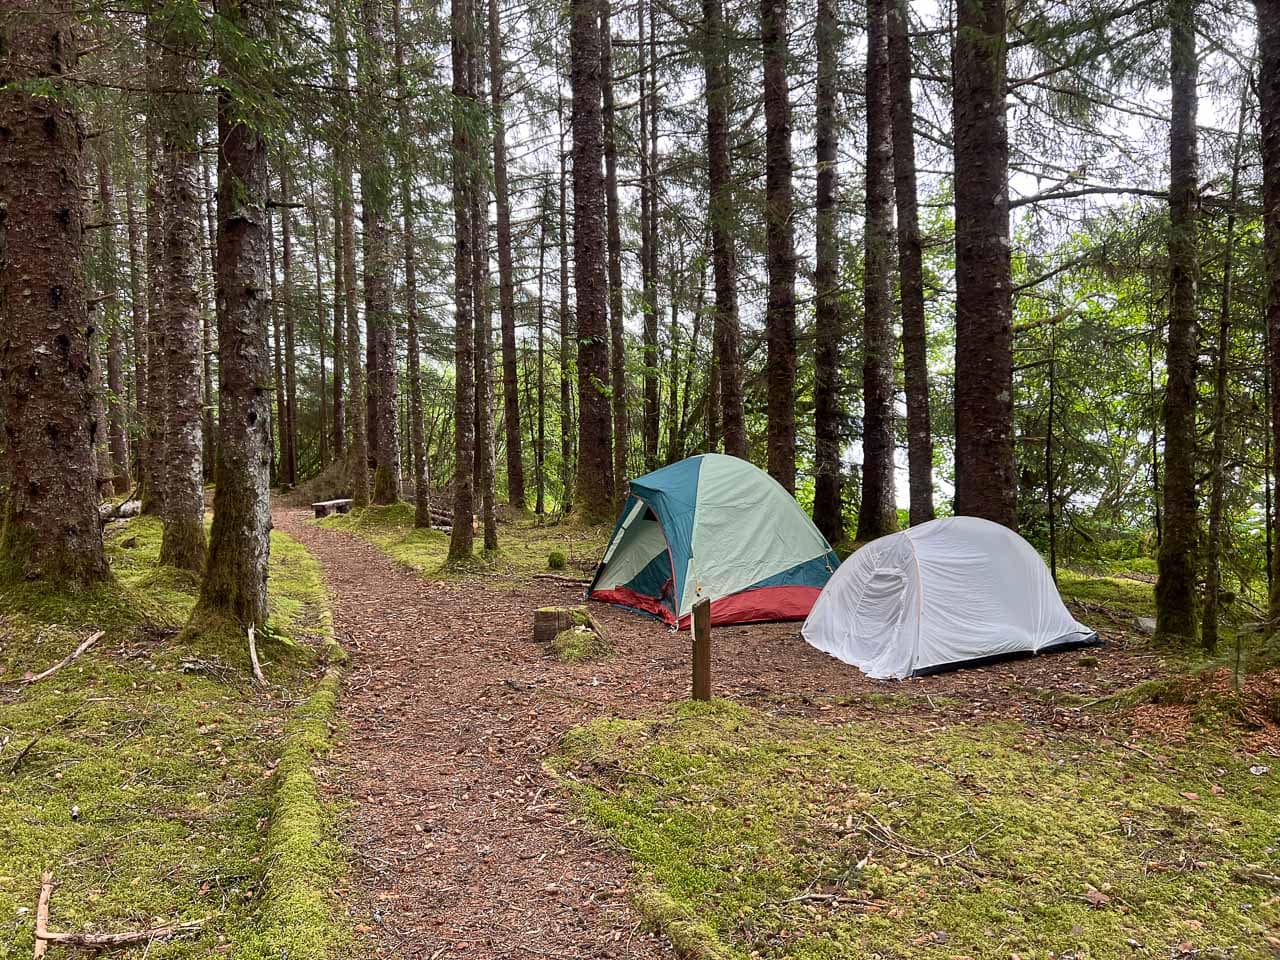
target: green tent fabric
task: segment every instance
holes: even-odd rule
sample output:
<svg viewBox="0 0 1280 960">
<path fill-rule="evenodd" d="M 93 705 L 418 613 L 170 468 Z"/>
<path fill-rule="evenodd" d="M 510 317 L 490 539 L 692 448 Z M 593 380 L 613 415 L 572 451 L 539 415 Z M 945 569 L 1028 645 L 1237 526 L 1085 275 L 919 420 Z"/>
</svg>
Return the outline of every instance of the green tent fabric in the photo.
<svg viewBox="0 0 1280 960">
<path fill-rule="evenodd" d="M 694 602 L 704 597 L 710 599 L 713 624 L 803 619 L 839 562 L 828 543 L 792 497 L 766 473 L 740 458 L 707 453 L 684 460 L 629 482 L 629 494 L 587 596 L 647 613 L 677 627 L 687 627 Z"/>
</svg>

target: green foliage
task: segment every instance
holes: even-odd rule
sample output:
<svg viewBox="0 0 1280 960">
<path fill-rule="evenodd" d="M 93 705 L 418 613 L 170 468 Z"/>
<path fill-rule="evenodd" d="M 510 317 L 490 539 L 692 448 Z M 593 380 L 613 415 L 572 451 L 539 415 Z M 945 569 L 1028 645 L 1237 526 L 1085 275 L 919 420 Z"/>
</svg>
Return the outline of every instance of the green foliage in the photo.
<svg viewBox="0 0 1280 960">
<path fill-rule="evenodd" d="M 567 558 L 563 551 L 559 550 L 552 550 L 548 556 L 548 569 L 555 570 L 563 570 L 567 565 Z"/>
<path fill-rule="evenodd" d="M 632 854 L 642 875 L 636 904 L 674 937 L 689 938 L 693 956 L 823 958 L 862 956 L 1008 958 L 1070 953 L 1100 959 L 1176 955 L 1183 947 L 1261 957 L 1280 914 L 1270 879 L 1277 866 L 1270 812 L 1280 800 L 1280 777 L 1251 775 L 1250 761 L 1211 741 L 1141 752 L 1009 722 L 925 729 L 866 721 L 833 728 L 715 701 L 683 704 L 653 721 L 602 719 L 570 732 L 553 764 L 587 817 Z"/>
<path fill-rule="evenodd" d="M 204 958 L 231 949 L 232 957 L 322 957 L 321 946 L 339 941 L 343 927 L 330 915 L 324 894 L 342 863 L 328 809 L 301 822 L 298 809 L 321 810 L 313 782 L 308 803 L 297 757 L 319 754 L 336 681 L 325 679 L 314 698 L 306 667 L 318 658 L 334 659 L 326 597 L 317 563 L 297 544 L 281 534 L 272 534 L 272 633 L 260 645 L 270 689 L 257 691 L 249 682 L 246 667 L 223 642 L 178 634 L 195 601 L 195 578 L 157 564 L 161 525 L 146 516 L 130 522 L 107 540 L 116 582 L 72 597 L 37 587 L 0 593 L 0 683 L 11 684 L 58 661 L 92 630 L 106 631 L 95 647 L 60 672 L 31 686 L 0 688 L 0 913 L 18 920 L 0 940 L 0 958 L 31 955 L 34 906 L 42 870 L 55 872 L 50 925 L 55 929 L 135 930 L 164 920 L 210 918 L 198 936 L 149 946 L 148 958 Z M 264 911 L 310 898 L 312 910 L 283 912 L 266 924 Z M 311 851 L 305 862 L 285 851 L 305 849 Z M 303 704 L 290 715 L 289 704 L 301 696 Z"/>
</svg>

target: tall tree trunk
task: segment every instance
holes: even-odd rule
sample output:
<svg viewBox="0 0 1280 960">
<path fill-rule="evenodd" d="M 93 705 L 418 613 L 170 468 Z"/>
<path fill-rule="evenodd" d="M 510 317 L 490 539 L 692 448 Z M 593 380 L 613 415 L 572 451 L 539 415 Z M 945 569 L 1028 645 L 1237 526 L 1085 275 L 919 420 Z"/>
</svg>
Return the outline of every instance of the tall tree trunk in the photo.
<svg viewBox="0 0 1280 960">
<path fill-rule="evenodd" d="M 203 571 L 206 557 L 203 490 L 201 381 L 202 373 L 200 303 L 196 274 L 202 255 L 200 238 L 199 157 L 200 115 L 196 93 L 198 52 L 182 25 L 168 21 L 164 25 L 163 71 L 169 91 L 161 140 L 168 222 L 164 246 L 164 262 L 167 278 L 163 321 L 166 376 L 165 423 L 166 487 L 162 514 L 163 528 L 160 562 L 196 572 Z"/>
<path fill-rule="evenodd" d="M 505 101 L 501 27 L 498 0 L 488 0 L 489 43 L 488 47 L 493 119 L 493 155 L 497 256 L 499 271 L 499 295 L 503 372 L 503 395 L 506 450 L 507 495 L 509 504 L 523 512 L 527 506 L 517 369 L 513 264 L 504 117 Z"/>
<path fill-rule="evenodd" d="M 271 520 L 269 497 L 270 432 L 270 359 L 266 272 L 269 241 L 266 207 L 269 188 L 267 145 L 259 127 L 231 91 L 247 86 L 245 72 L 252 69 L 252 59 L 243 63 L 232 45 L 221 61 L 220 74 L 225 80 L 218 98 L 218 171 L 215 281 L 217 285 L 219 436 L 215 479 L 214 512 L 207 568 L 194 618 L 227 617 L 244 627 L 264 627 L 268 617 L 267 588 Z M 261 42 L 265 35 L 261 8 L 244 0 L 217 0 L 217 12 L 239 31 L 246 43 Z"/>
<path fill-rule="evenodd" d="M 148 458 L 146 427 L 147 337 L 148 322 L 147 299 L 143 291 L 145 264 L 141 221 L 136 207 L 134 161 L 130 156 L 124 164 L 125 178 L 124 186 L 128 248 L 129 282 L 132 328 L 134 402 L 139 426 L 137 447 L 138 451 L 139 480 L 145 477 Z"/>
<path fill-rule="evenodd" d="M 1255 0 L 1258 28 L 1259 71 L 1257 85 L 1259 94 L 1263 185 L 1263 211 L 1268 291 L 1266 311 L 1265 367 L 1270 419 L 1269 445 L 1265 476 L 1269 485 L 1272 472 L 1280 474 L 1280 389 L 1275 389 L 1280 382 L 1280 0 Z M 1267 549 L 1268 582 L 1271 590 L 1269 611 L 1270 631 L 1274 633 L 1280 620 L 1280 578 L 1274 576 L 1272 550 Z M 1267 525 L 1268 549 L 1276 538 L 1271 521 Z M 1269 522 L 1271 497 L 1269 489 L 1266 501 Z"/>
<path fill-rule="evenodd" d="M 276 417 L 272 447 L 274 482 L 284 484 L 284 463 L 287 458 L 285 447 L 287 443 L 287 409 L 284 390 L 282 332 L 280 318 L 280 292 L 277 278 L 275 221 L 272 208 L 268 207 L 267 219 L 268 239 L 268 262 L 270 301 L 270 313 L 273 347 L 273 379 Z"/>
<path fill-rule="evenodd" d="M 545 278 L 547 243 L 547 221 L 550 215 L 550 202 L 549 189 L 543 189 L 539 210 L 539 253 L 536 342 L 538 362 L 537 371 L 537 408 L 535 450 L 535 484 L 536 490 L 535 513 L 539 518 L 545 514 L 546 419 L 545 412 L 546 384 L 545 344 Z"/>
<path fill-rule="evenodd" d="M 455 459 L 453 483 L 453 522 L 448 556 L 451 563 L 471 558 L 474 547 L 475 478 L 473 473 L 475 440 L 474 325 L 473 321 L 471 197 L 473 148 L 470 132 L 475 107 L 468 67 L 474 32 L 469 10 L 470 0 L 451 0 L 451 48 L 453 108 L 452 139 L 452 185 L 454 217 L 455 427 Z"/>
<path fill-rule="evenodd" d="M 474 300 L 476 376 L 476 475 L 485 551 L 498 549 L 496 515 L 496 468 L 495 403 L 492 339 L 492 309 L 490 293 L 488 195 L 489 159 L 482 143 L 475 141 L 474 181 L 472 197 L 473 263 L 472 293 Z M 485 102 L 485 86 L 483 16 L 480 0 L 475 0 L 471 17 L 476 38 L 471 47 L 472 88 L 478 105 Z"/>
<path fill-rule="evenodd" d="M 344 462 L 346 455 L 346 405 L 344 392 L 345 334 L 346 321 L 345 312 L 346 289 L 345 284 L 345 262 L 346 254 L 343 241 L 341 191 L 337 174 L 337 159 L 335 147 L 333 158 L 334 165 L 332 182 L 333 188 L 333 325 L 332 329 L 333 343 L 332 422 L 333 429 L 332 438 L 334 458 L 337 463 Z"/>
<path fill-rule="evenodd" d="M 283 319 L 284 351 L 283 361 L 285 406 L 282 421 L 281 449 L 282 453 L 282 484 L 290 488 L 297 484 L 297 428 L 296 424 L 297 398 L 296 368 L 297 364 L 294 304 L 292 241 L 292 213 L 289 205 L 292 201 L 292 187 L 289 159 L 282 156 L 280 181 L 282 206 L 280 213 L 281 227 L 281 262 L 283 291 L 281 313 Z"/>
<path fill-rule="evenodd" d="M 842 540 L 844 532 L 841 466 L 841 414 L 839 379 L 843 331 L 839 284 L 839 242 L 837 231 L 838 148 L 836 110 L 839 76 L 839 55 L 842 39 L 834 0 L 818 0 L 815 30 L 817 57 L 816 122 L 817 183 L 816 187 L 815 340 L 814 378 L 815 440 L 813 521 L 831 544 Z"/>
<path fill-rule="evenodd" d="M 893 330 L 892 265 L 894 252 L 892 124 L 888 62 L 887 7 L 896 0 L 869 0 L 866 75 L 867 112 L 866 207 L 864 234 L 864 279 L 863 394 L 864 398 L 862 491 L 856 539 L 865 542 L 898 530 L 894 477 L 894 359 L 898 349 Z"/>
<path fill-rule="evenodd" d="M 605 192 L 601 169 L 603 134 L 601 108 L 601 35 L 598 18 L 598 0 L 571 0 L 571 53 L 574 225 L 574 279 L 576 298 L 578 345 L 579 428 L 576 506 L 586 523 L 601 523 L 610 519 L 614 511 L 614 471 L 610 406 L 606 385 L 609 379 L 605 257 Z"/>
<path fill-rule="evenodd" d="M 914 142 L 914 113 L 911 84 L 912 60 L 908 21 L 909 9 L 907 0 L 888 0 L 889 99 L 892 105 L 892 144 L 897 225 L 898 268 L 902 325 L 902 351 L 907 414 L 909 505 L 909 523 L 913 525 L 933 520 L 933 452 L 929 404 L 927 333 L 924 307 L 922 249 L 918 219 L 917 179 Z"/>
<path fill-rule="evenodd" d="M 1195 466 L 1196 448 L 1196 365 L 1198 349 L 1197 293 L 1198 275 L 1198 184 L 1196 0 L 1170 0 L 1170 230 L 1169 237 L 1170 299 L 1166 363 L 1167 379 L 1163 410 L 1164 446 L 1164 530 L 1158 554 L 1158 576 L 1156 586 L 1156 637 L 1159 641 L 1182 644 L 1194 641 L 1197 633 L 1196 572 L 1198 526 Z"/>
<path fill-rule="evenodd" d="M 792 188 L 791 117 L 788 88 L 788 23 L 787 0 L 761 0 L 762 47 L 764 66 L 764 107 L 766 132 L 765 185 L 766 264 L 768 275 L 768 302 L 765 320 L 768 433 L 768 472 L 789 492 L 795 493 L 796 436 L 795 417 L 796 339 L 794 220 L 794 198 Z"/>
<path fill-rule="evenodd" d="M 203 409 L 202 430 L 202 465 L 206 482 L 212 479 L 216 458 L 216 439 L 214 375 L 214 366 L 216 314 L 216 295 L 213 282 L 216 228 L 215 198 L 213 194 L 209 164 L 202 158 L 200 164 L 205 217 L 204 223 L 202 267 L 204 275 L 204 286 L 202 308 L 202 405 Z"/>
<path fill-rule="evenodd" d="M 575 360 L 574 347 L 576 339 L 570 314 L 567 201 L 568 194 L 567 153 L 565 146 L 566 130 L 563 113 L 563 97 L 557 96 L 557 114 L 559 135 L 558 252 L 559 304 L 558 321 L 559 330 L 561 477 L 560 513 L 567 516 L 573 507 L 574 467 L 573 457 L 575 446 L 571 378 L 571 367 Z"/>
<path fill-rule="evenodd" d="M 409 439 L 412 455 L 414 483 L 415 528 L 431 528 L 431 502 L 424 435 L 422 386 L 420 364 L 418 324 L 416 238 L 414 227 L 413 180 L 416 171 L 415 154 L 409 116 L 410 82 L 406 73 L 402 16 L 402 0 L 393 0 L 392 7 L 395 70 L 398 99 L 397 122 L 400 144 L 399 194 L 402 216 L 402 236 L 407 337 L 407 361 L 409 385 Z"/>
<path fill-rule="evenodd" d="M 1225 461 L 1226 449 L 1230 340 L 1233 303 L 1234 244 L 1236 231 L 1236 209 L 1239 201 L 1242 155 L 1249 90 L 1247 82 L 1241 100 L 1232 162 L 1228 214 L 1224 232 L 1223 276 L 1215 364 L 1215 381 L 1209 522 L 1201 641 L 1206 650 L 1213 651 L 1218 644 L 1218 604 L 1221 585 L 1221 563 L 1226 485 L 1227 481 Z"/>
<path fill-rule="evenodd" d="M 98 292 L 103 298 L 101 315 L 107 326 L 107 385 L 108 441 L 113 492 L 119 495 L 128 493 L 132 487 L 128 435 L 128 409 L 124 376 L 124 345 L 119 297 L 119 262 L 116 240 L 114 197 L 107 135 L 99 136 L 97 160 L 99 230 L 99 257 L 104 287 Z"/>
<path fill-rule="evenodd" d="M 646 60 L 644 21 L 646 3 L 640 2 L 637 6 L 641 82 L 640 95 L 641 218 L 642 222 L 643 350 L 644 367 L 643 382 L 643 445 L 646 472 L 657 469 L 659 434 L 658 325 L 657 282 L 657 174 L 656 167 L 657 115 L 656 76 L 653 72 L 653 9 L 649 3 L 650 31 L 648 64 Z M 647 67 L 649 71 L 647 97 L 644 80 Z"/>
<path fill-rule="evenodd" d="M 722 0 L 703 0 L 703 44 L 707 121 L 707 151 L 710 228 L 715 295 L 713 322 L 715 351 L 713 362 L 723 422 L 724 453 L 744 459 L 748 457 L 747 441 L 743 403 L 735 248 L 734 241 L 736 222 L 732 182 L 730 135 L 730 113 L 731 91 L 728 72 Z M 715 417 L 708 417 L 708 447 L 714 451 L 718 440 Z M 709 396 L 715 396 L 717 390 L 709 390 Z"/>
<path fill-rule="evenodd" d="M 363 229 L 365 316 L 373 362 L 369 371 L 371 393 L 376 414 L 376 466 L 371 500 L 377 505 L 398 502 L 401 476 L 397 421 L 398 371 L 395 322 L 391 309 L 391 257 L 388 222 L 391 188 L 387 146 L 384 103 L 388 90 L 384 67 L 386 41 L 383 0 L 361 0 L 363 36 L 359 49 L 361 105 L 360 166 Z"/>
<path fill-rule="evenodd" d="M 319 355 L 318 391 L 319 398 L 318 453 L 318 470 L 323 471 L 328 463 L 328 383 L 325 341 L 326 321 L 322 267 L 322 238 L 324 217 L 317 199 L 314 177 L 311 181 L 309 204 L 312 216 L 312 253 L 314 272 L 316 330 Z"/>
<path fill-rule="evenodd" d="M 163 86 L 159 51 L 154 25 L 147 23 L 147 66 L 149 93 L 145 128 L 147 181 L 146 194 L 146 254 L 148 326 L 147 330 L 146 411 L 147 458 L 143 465 L 144 479 L 142 509 L 144 513 L 163 515 L 166 486 L 167 447 L 165 435 L 166 379 L 166 361 L 164 340 L 167 276 L 163 263 L 166 219 L 166 202 L 160 156 L 159 135 L 164 107 L 159 91 Z"/>
<path fill-rule="evenodd" d="M 610 343 L 608 356 L 612 406 L 614 496 L 621 504 L 627 479 L 630 442 L 625 367 L 624 289 L 622 283 L 622 249 L 617 180 L 617 127 L 612 72 L 612 46 L 610 0 L 599 0 L 601 66 L 599 73 L 602 101 L 603 149 L 605 169 L 606 236 L 608 245 L 607 268 Z M 642 221 L 648 214 L 642 209 Z"/>
<path fill-rule="evenodd" d="M 953 52 L 954 169 L 966 172 L 955 183 L 956 265 L 955 422 L 956 426 L 955 513 L 982 517 L 1016 529 L 1016 479 L 1013 449 L 1012 357 L 1012 294 L 1008 214 L 1008 144 L 1006 124 L 1006 0 L 960 0 Z"/>
<path fill-rule="evenodd" d="M 346 330 L 344 353 L 347 365 L 349 391 L 347 404 L 351 441 L 348 457 L 348 468 L 351 475 L 353 506 L 366 506 L 370 498 L 368 467 L 369 460 L 366 394 L 357 303 L 357 287 L 353 167 L 350 145 L 355 137 L 356 127 L 352 115 L 353 103 L 349 88 L 350 61 L 348 28 L 344 0 L 331 0 L 331 14 L 335 84 L 338 89 L 338 124 L 340 135 L 335 146 L 338 187 L 340 195 Z"/>
<path fill-rule="evenodd" d="M 77 67 L 76 27 L 66 6 L 13 0 L 0 25 L 5 41 L 0 50 L 0 171 L 0 305 L 6 344 L 0 352 L 0 408 L 4 413 L 7 488 L 0 517 L 0 581 L 40 580 L 61 589 L 82 587 L 109 578 L 99 521 L 93 449 L 89 322 L 83 273 L 82 132 L 74 101 L 63 87 L 63 78 Z"/>
</svg>

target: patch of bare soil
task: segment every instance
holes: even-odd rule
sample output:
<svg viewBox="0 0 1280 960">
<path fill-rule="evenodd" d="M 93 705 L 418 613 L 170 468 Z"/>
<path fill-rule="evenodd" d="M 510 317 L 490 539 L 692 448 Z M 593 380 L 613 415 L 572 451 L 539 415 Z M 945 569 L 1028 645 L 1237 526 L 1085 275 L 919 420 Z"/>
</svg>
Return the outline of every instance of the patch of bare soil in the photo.
<svg viewBox="0 0 1280 960">
<path fill-rule="evenodd" d="M 564 664 L 531 639 L 532 610 L 542 605 L 573 602 L 581 588 L 552 580 L 526 581 L 513 590 L 509 581 L 431 581 L 398 566 L 365 541 L 306 522 L 310 512 L 281 506 L 275 513 L 276 525 L 306 545 L 323 563 L 332 595 L 336 632 L 353 657 L 340 709 L 345 726 L 329 775 L 329 790 L 348 801 L 357 866 L 357 912 L 365 912 L 370 953 L 379 956 L 415 958 L 477 957 L 640 958 L 672 955 L 668 944 L 648 932 L 629 904 L 627 866 L 623 855 L 577 825 L 540 765 L 570 727 L 602 714 L 640 716 L 689 694 L 689 635 L 672 633 L 661 624 L 612 607 L 593 607 L 618 651 L 600 663 Z M 713 634 L 713 693 L 773 712 L 802 714 L 830 723 L 870 716 L 934 728 L 995 717 L 1019 718 L 1064 729 L 1094 723 L 1078 706 L 1159 674 L 1159 661 L 1116 632 L 1105 646 L 896 683 L 874 681 L 803 643 L 795 623 L 719 628 Z"/>
</svg>

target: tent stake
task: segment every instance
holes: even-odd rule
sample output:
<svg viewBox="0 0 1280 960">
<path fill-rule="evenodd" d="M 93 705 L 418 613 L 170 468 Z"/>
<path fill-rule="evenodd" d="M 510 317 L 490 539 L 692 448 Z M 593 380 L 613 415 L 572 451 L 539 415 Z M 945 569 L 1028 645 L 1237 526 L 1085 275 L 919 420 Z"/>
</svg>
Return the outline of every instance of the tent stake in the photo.
<svg viewBox="0 0 1280 960">
<path fill-rule="evenodd" d="M 711 700 L 711 633 L 710 600 L 705 598 L 695 602 L 692 611 L 693 638 L 692 643 L 692 699 L 706 701 Z"/>
</svg>

